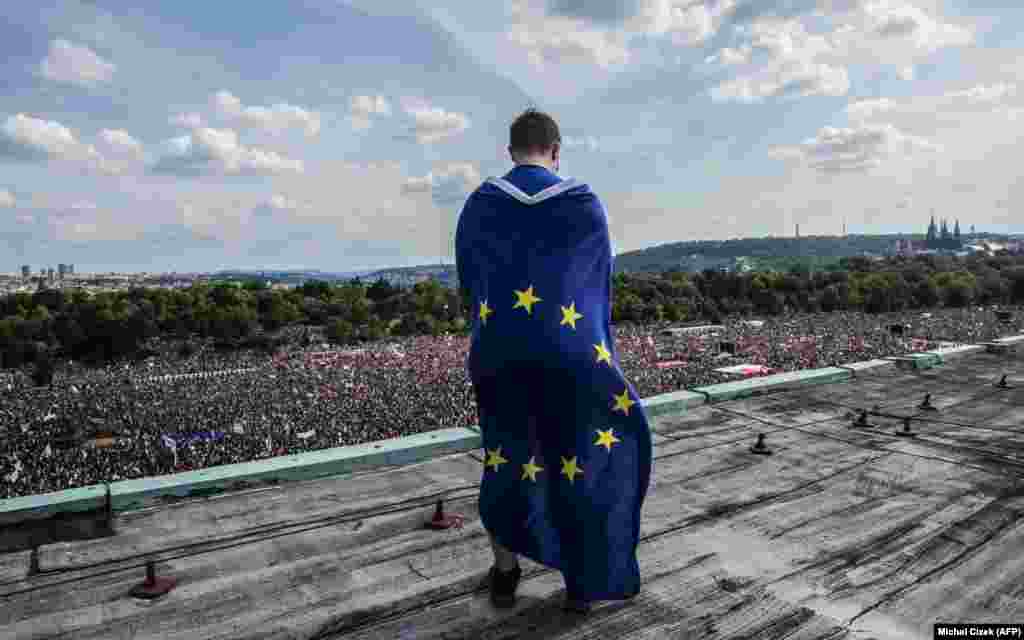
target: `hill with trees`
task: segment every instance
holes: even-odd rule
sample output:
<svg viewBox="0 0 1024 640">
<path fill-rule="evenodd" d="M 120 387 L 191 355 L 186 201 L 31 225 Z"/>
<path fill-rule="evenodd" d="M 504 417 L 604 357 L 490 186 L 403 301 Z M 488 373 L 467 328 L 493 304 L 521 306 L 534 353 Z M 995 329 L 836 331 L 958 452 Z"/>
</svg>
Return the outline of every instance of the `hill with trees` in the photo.
<svg viewBox="0 0 1024 640">
<path fill-rule="evenodd" d="M 816 257 L 830 260 L 861 255 L 884 255 L 892 252 L 896 239 L 923 240 L 925 236 L 920 234 L 902 235 L 866 235 L 751 238 L 709 241 L 689 241 L 666 244 L 641 250 L 620 253 L 615 257 L 617 271 L 630 273 L 645 272 L 659 272 L 673 269 L 687 263 L 690 256 L 699 255 L 711 259 L 731 259 L 741 257 L 755 258 L 802 257 Z"/>
</svg>

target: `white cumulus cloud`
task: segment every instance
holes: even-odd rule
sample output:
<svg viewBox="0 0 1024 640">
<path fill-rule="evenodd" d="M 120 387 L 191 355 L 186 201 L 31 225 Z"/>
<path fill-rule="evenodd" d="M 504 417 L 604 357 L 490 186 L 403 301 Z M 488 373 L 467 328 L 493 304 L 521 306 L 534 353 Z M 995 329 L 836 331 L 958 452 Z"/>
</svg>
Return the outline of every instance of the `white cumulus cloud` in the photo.
<svg viewBox="0 0 1024 640">
<path fill-rule="evenodd" d="M 537 67 L 567 63 L 589 64 L 608 70 L 633 62 L 633 41 L 657 38 L 680 47 L 700 46 L 711 39 L 739 4 L 736 0 L 616 0 L 597 2 L 581 2 L 577 0 L 516 0 L 512 6 L 512 21 L 506 33 L 508 40 L 525 51 L 530 63 Z"/>
<path fill-rule="evenodd" d="M 477 168 L 474 164 L 465 162 L 450 162 L 439 164 L 424 176 L 416 176 L 405 179 L 401 185 L 401 192 L 407 194 L 429 193 L 433 202 L 440 207 L 447 207 L 456 205 L 464 201 L 468 194 L 480 184 L 481 177 Z"/>
<path fill-rule="evenodd" d="M 712 37 L 721 27 L 724 21 L 739 4 L 734 0 L 699 0 L 687 2 L 681 2 L 677 0 L 645 0 L 638 15 L 626 23 L 626 27 L 637 33 L 655 35 L 667 35 L 675 45 L 690 46 L 702 44 Z"/>
<path fill-rule="evenodd" d="M 533 0 L 517 0 L 512 7 L 513 21 L 506 35 L 508 40 L 525 51 L 530 63 L 539 68 L 549 64 L 576 63 L 592 64 L 604 68 L 625 64 L 629 61 L 628 40 L 618 27 L 593 26 L 584 19 L 559 15 L 549 16 L 543 3 Z"/>
<path fill-rule="evenodd" d="M 859 0 L 845 5 L 839 4 L 823 14 L 828 19 L 828 30 L 825 34 L 832 46 L 835 58 L 849 64 L 874 64 L 893 68 L 901 78 L 908 80 L 914 78 L 914 66 L 939 50 L 948 47 L 967 47 L 974 42 L 974 33 L 970 27 L 954 23 L 941 16 L 936 7 L 929 11 L 922 7 L 920 2 L 912 3 L 905 0 Z"/>
<path fill-rule="evenodd" d="M 6 156 L 25 161 L 36 161 L 57 160 L 81 164 L 90 169 L 107 173 L 118 173 L 121 169 L 104 158 L 94 146 L 80 141 L 70 129 L 59 122 L 35 118 L 22 113 L 7 117 L 0 131 L 0 156 Z"/>
<path fill-rule="evenodd" d="M 463 113 L 452 112 L 417 101 L 406 101 L 405 110 L 414 120 L 414 131 L 417 142 L 421 144 L 430 144 L 444 140 L 462 133 L 470 126 L 470 121 Z"/>
<path fill-rule="evenodd" d="M 861 4 L 864 28 L 865 32 L 883 39 L 897 38 L 922 51 L 931 52 L 947 46 L 967 46 L 973 41 L 973 33 L 968 29 L 952 23 L 946 22 L 926 12 L 918 6 L 903 0 L 877 0 Z"/>
<path fill-rule="evenodd" d="M 716 53 L 705 58 L 705 64 L 713 65 L 733 66 L 750 63 L 753 47 L 749 44 L 745 44 L 737 48 L 725 47 Z"/>
<path fill-rule="evenodd" d="M 1011 111 L 1020 98 L 1017 84 L 1010 82 L 997 82 L 990 84 L 981 84 L 963 89 L 952 90 L 936 95 L 920 95 L 896 99 L 884 97 L 853 102 L 846 107 L 846 113 L 851 119 L 858 122 L 879 120 L 934 124 L 945 120 L 951 123 L 962 115 L 970 112 L 988 114 Z"/>
<path fill-rule="evenodd" d="M 164 143 L 162 153 L 153 167 L 155 172 L 186 175 L 255 173 L 259 174 L 300 173 L 305 170 L 302 161 L 285 157 L 275 152 L 247 147 L 239 143 L 237 134 L 234 130 L 203 127 L 195 130 L 188 135 L 168 140 Z"/>
<path fill-rule="evenodd" d="M 846 69 L 827 64 L 804 61 L 787 61 L 725 82 L 711 90 L 709 94 L 714 101 L 758 102 L 770 97 L 785 96 L 804 97 L 816 95 L 833 96 L 843 96 L 849 91 L 850 81 Z"/>
<path fill-rule="evenodd" d="M 740 75 L 723 79 L 711 95 L 718 100 L 756 101 L 772 95 L 844 95 L 848 89 L 847 66 L 870 63 L 892 67 L 902 79 L 913 79 L 914 65 L 941 48 L 970 45 L 974 40 L 973 28 L 946 18 L 932 0 L 603 0 L 599 3 L 579 0 L 513 0 L 506 38 L 525 52 L 530 63 L 538 67 L 568 63 L 583 63 L 606 69 L 659 58 L 665 63 L 681 63 L 685 57 L 667 52 L 672 48 L 693 50 L 713 44 L 716 48 L 703 54 L 705 65 L 714 65 L 722 71 L 735 70 Z M 653 47 L 659 53 L 654 58 L 642 55 Z M 735 68 L 748 65 L 752 67 L 741 71 Z"/>
<path fill-rule="evenodd" d="M 141 155 L 143 151 L 143 145 L 125 130 L 117 130 L 103 129 L 100 133 L 100 137 L 106 145 L 116 152 L 135 155 Z"/>
<path fill-rule="evenodd" d="M 2 132 L 10 144 L 19 145 L 27 150 L 31 150 L 54 156 L 61 156 L 70 154 L 79 149 L 81 144 L 70 129 L 55 121 L 44 120 L 31 117 L 24 114 L 18 114 L 7 118 L 3 127 Z"/>
<path fill-rule="evenodd" d="M 372 124 L 372 116 L 386 116 L 391 114 L 391 108 L 389 102 L 382 96 L 357 95 L 350 98 L 349 119 L 354 129 L 359 130 L 364 130 L 369 128 Z"/>
<path fill-rule="evenodd" d="M 885 160 L 904 158 L 919 152 L 934 152 L 942 150 L 939 146 L 926 139 L 904 133 L 890 124 L 870 124 L 849 128 L 823 127 L 815 137 L 807 139 L 799 145 L 772 149 L 769 154 L 776 159 L 799 163 L 823 173 L 861 172 L 880 167 Z"/>
<path fill-rule="evenodd" d="M 103 59 L 88 47 L 74 44 L 64 39 L 56 39 L 51 42 L 47 57 L 40 64 L 40 70 L 43 76 L 53 81 L 89 87 L 110 81 L 116 69 L 115 65 Z"/>
<path fill-rule="evenodd" d="M 973 40 L 972 29 L 948 21 L 935 10 L 930 12 L 905 0 L 809 0 L 797 3 L 772 1 L 716 3 L 710 1 L 692 5 L 725 12 L 726 20 L 713 21 L 709 34 L 727 37 L 730 42 L 704 58 L 704 64 L 709 70 L 721 72 L 725 76 L 708 94 L 716 101 L 756 102 L 772 97 L 842 96 L 850 90 L 848 68 L 852 65 L 873 64 L 891 68 L 903 80 L 912 80 L 915 75 L 915 65 L 936 51 L 945 47 L 969 45 Z"/>
<path fill-rule="evenodd" d="M 736 28 L 736 33 L 747 42 L 735 49 L 726 48 L 706 61 L 711 64 L 732 67 L 752 62 L 751 66 L 709 91 L 709 95 L 716 101 L 757 102 L 774 96 L 790 96 L 803 97 L 815 95 L 842 96 L 849 91 L 850 81 L 845 67 L 837 63 L 835 47 L 830 39 L 820 34 L 809 32 L 804 24 L 797 20 L 770 20 L 766 19 Z"/>
<path fill-rule="evenodd" d="M 239 98 L 227 91 L 221 90 L 214 95 L 214 103 L 219 113 L 228 119 L 250 127 L 259 128 L 274 134 L 279 134 L 290 128 L 296 128 L 304 132 L 307 137 L 317 136 L 321 127 L 321 115 L 317 112 L 285 103 L 278 103 L 268 107 L 260 106 L 244 106 Z"/>
</svg>

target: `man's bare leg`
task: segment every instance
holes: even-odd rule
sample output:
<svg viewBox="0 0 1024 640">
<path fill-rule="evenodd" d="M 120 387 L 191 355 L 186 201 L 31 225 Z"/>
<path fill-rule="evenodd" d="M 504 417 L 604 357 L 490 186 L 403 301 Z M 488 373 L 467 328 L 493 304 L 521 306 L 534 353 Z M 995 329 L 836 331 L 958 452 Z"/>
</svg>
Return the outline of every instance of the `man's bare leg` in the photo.
<svg viewBox="0 0 1024 640">
<path fill-rule="evenodd" d="M 506 572 L 514 569 L 519 566 L 518 555 L 499 545 L 492 536 L 490 539 L 495 559 L 495 564 L 499 571 Z"/>
</svg>

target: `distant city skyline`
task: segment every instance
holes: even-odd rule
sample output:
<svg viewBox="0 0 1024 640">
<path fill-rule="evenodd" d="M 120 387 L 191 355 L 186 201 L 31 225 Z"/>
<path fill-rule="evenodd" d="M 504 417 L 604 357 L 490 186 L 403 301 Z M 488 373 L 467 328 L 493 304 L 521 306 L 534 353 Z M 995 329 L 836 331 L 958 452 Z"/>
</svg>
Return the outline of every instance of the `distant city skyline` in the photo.
<svg viewBox="0 0 1024 640">
<path fill-rule="evenodd" d="M 563 127 L 562 173 L 588 182 L 606 205 L 614 245 L 623 252 L 669 242 L 745 236 L 841 234 L 911 232 L 931 210 L 994 232 L 1024 232 L 1018 155 L 1024 129 L 1021 55 L 1024 47 L 1024 7 L 951 0 L 890 0 L 875 2 L 750 0 L 559 2 L 541 0 L 483 3 L 473 0 L 317 0 L 247 4 L 243 21 L 233 5 L 185 0 L 134 7 L 112 0 L 64 0 L 54 3 L 8 3 L 0 32 L 0 244 L 11 263 L 70 261 L 100 271 L 209 271 L 240 264 L 313 264 L 335 272 L 452 261 L 451 238 L 465 196 L 487 176 L 506 173 L 508 124 L 528 104 L 550 111 Z"/>
<path fill-rule="evenodd" d="M 386 269 L 444 264 L 453 266 L 452 258 L 448 257 L 444 261 L 436 257 L 412 258 L 401 264 L 382 264 L 350 268 L 338 268 L 316 264 L 276 264 L 270 265 L 264 264 L 252 266 L 244 263 L 230 264 L 222 264 L 208 269 L 186 268 L 155 269 L 151 267 L 141 268 L 129 268 L 112 265 L 75 265 L 75 275 L 98 273 L 188 273 L 213 273 L 221 271 L 292 271 L 318 271 L 341 274 L 378 271 Z M 919 235 L 924 237 L 927 225 L 925 222 L 924 229 L 909 229 L 899 225 L 890 225 L 881 227 L 887 231 L 863 231 L 856 228 L 848 228 L 847 235 Z M 979 234 L 1018 236 L 1024 236 L 1024 231 L 1016 231 L 985 228 L 975 231 Z M 50 263 L 38 262 L 32 266 L 32 277 L 37 277 L 39 266 L 50 266 Z M 801 230 L 801 237 L 807 238 L 816 235 L 843 235 L 840 233 L 821 233 L 809 234 Z M 788 234 L 768 234 L 760 237 L 792 237 L 792 231 Z M 971 234 L 970 225 L 964 224 L 961 231 L 965 236 Z M 674 240 L 652 244 L 651 247 L 679 241 Z M 8 275 L 20 275 L 20 271 L 12 268 Z M 717 238 L 723 241 L 736 238 Z"/>
</svg>

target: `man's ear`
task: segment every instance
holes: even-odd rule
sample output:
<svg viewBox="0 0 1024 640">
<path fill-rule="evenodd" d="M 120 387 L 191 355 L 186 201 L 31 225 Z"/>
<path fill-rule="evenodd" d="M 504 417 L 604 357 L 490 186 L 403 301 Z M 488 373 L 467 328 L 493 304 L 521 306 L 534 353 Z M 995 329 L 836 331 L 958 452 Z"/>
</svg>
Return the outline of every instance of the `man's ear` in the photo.
<svg viewBox="0 0 1024 640">
<path fill-rule="evenodd" d="M 554 143 L 552 149 L 552 158 L 553 162 L 557 163 L 559 159 L 560 153 L 560 143 Z"/>
<path fill-rule="evenodd" d="M 516 163 L 516 158 L 511 146 L 507 146 L 507 150 L 511 159 L 513 163 Z"/>
</svg>

